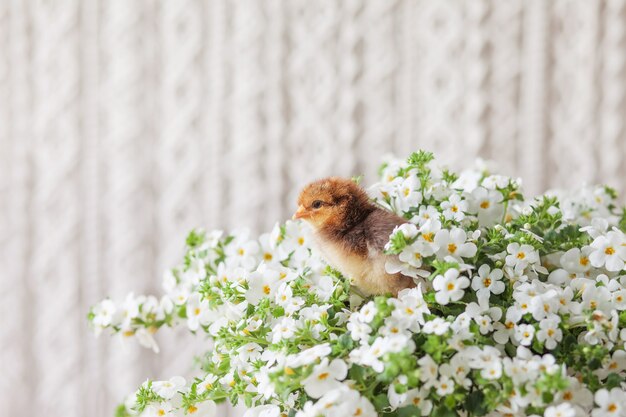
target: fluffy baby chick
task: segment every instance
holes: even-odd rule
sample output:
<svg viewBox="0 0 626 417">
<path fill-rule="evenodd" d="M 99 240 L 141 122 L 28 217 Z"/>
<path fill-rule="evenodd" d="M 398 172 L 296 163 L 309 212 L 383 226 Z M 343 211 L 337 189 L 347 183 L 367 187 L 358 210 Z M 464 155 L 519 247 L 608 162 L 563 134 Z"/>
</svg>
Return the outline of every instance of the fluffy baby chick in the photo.
<svg viewBox="0 0 626 417">
<path fill-rule="evenodd" d="M 383 251 L 391 233 L 396 226 L 403 224 L 406 220 L 373 204 L 364 190 L 351 180 L 333 177 L 316 181 L 306 186 L 301 192 L 298 199 L 298 209 L 294 215 L 294 219 L 303 219 L 314 227 L 318 247 L 326 261 L 334 268 L 350 279 L 352 284 L 365 296 L 391 293 L 395 296 L 400 290 L 416 286 L 413 279 L 401 274 L 388 274 L 385 270 L 385 263 L 388 256 Z"/>
</svg>

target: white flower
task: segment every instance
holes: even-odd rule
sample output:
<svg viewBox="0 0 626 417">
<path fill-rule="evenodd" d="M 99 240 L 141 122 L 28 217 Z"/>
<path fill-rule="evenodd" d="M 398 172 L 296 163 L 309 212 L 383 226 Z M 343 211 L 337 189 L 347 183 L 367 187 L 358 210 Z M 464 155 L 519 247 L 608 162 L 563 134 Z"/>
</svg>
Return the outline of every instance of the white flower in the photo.
<svg viewBox="0 0 626 417">
<path fill-rule="evenodd" d="M 208 400 L 209 401 L 204 401 L 188 407 L 185 411 L 186 411 L 186 415 L 189 415 L 193 417 L 217 417 L 217 407 L 214 401 Z"/>
<path fill-rule="evenodd" d="M 496 190 L 488 190 L 483 187 L 478 187 L 472 191 L 472 196 L 475 201 L 475 208 L 474 212 L 477 212 L 477 216 L 481 227 L 490 227 L 497 223 L 502 217 L 504 213 L 504 208 L 501 203 L 503 199 L 502 193 Z"/>
<path fill-rule="evenodd" d="M 603 235 L 596 237 L 591 246 L 594 250 L 589 254 L 589 259 L 594 267 L 605 267 L 609 271 L 620 271 L 624 269 L 624 262 L 626 259 L 626 240 L 624 235 L 621 231 L 617 231 L 609 231 L 604 237 Z"/>
<path fill-rule="evenodd" d="M 101 331 L 101 328 L 105 327 L 111 324 L 115 313 L 117 309 L 115 303 L 109 299 L 105 299 L 99 303 L 94 306 L 93 311 L 94 316 L 92 322 L 96 327 L 96 331 Z"/>
<path fill-rule="evenodd" d="M 248 343 L 236 349 L 239 354 L 239 359 L 245 362 L 252 362 L 257 360 L 261 357 L 262 350 L 261 346 L 256 343 Z"/>
<path fill-rule="evenodd" d="M 168 400 L 172 398 L 178 391 L 182 390 L 186 382 L 184 378 L 180 376 L 176 376 L 166 381 L 156 381 L 152 382 L 152 389 L 155 393 L 163 398 Z"/>
<path fill-rule="evenodd" d="M 433 206 L 420 206 L 418 214 L 411 219 L 413 223 L 414 222 L 418 224 L 418 226 L 422 226 L 428 221 L 432 219 L 438 220 L 440 215 L 439 211 Z"/>
<path fill-rule="evenodd" d="M 301 382 L 307 395 L 313 398 L 319 398 L 327 392 L 333 390 L 337 389 L 343 385 L 339 382 L 346 378 L 348 369 L 347 365 L 343 360 L 335 359 L 331 362 L 329 362 L 328 358 L 323 358 L 321 363 L 315 366 L 312 373 Z"/>
<path fill-rule="evenodd" d="M 405 212 L 409 211 L 411 208 L 416 207 L 421 203 L 423 197 L 420 191 L 420 182 L 417 176 L 412 175 L 405 179 L 399 187 L 397 194 L 396 205 L 398 210 Z"/>
<path fill-rule="evenodd" d="M 512 267 L 516 270 L 523 270 L 530 264 L 536 264 L 539 260 L 539 253 L 530 245 L 524 244 L 523 246 L 515 242 L 509 244 L 507 247 L 507 251 L 509 255 L 507 255 L 505 260 L 507 265 Z"/>
<path fill-rule="evenodd" d="M 327 357 L 331 353 L 332 349 L 328 343 L 324 343 L 305 350 L 301 352 L 287 360 L 288 366 L 293 367 L 298 367 L 308 365 L 313 363 L 319 359 Z"/>
<path fill-rule="evenodd" d="M 283 340 L 289 340 L 294 338 L 295 332 L 298 328 L 297 323 L 294 319 L 287 317 L 283 317 L 272 329 L 272 331 L 270 332 L 272 343 L 277 343 Z"/>
<path fill-rule="evenodd" d="M 187 324 L 190 330 L 197 331 L 200 325 L 209 325 L 211 317 L 211 312 L 209 309 L 208 301 L 200 299 L 201 295 L 198 293 L 194 293 L 188 298 L 186 307 L 187 317 Z"/>
<path fill-rule="evenodd" d="M 592 417 L 623 417 L 626 405 L 626 393 L 618 388 L 614 388 L 609 391 L 603 388 L 599 390 L 595 393 L 594 400 L 598 407 L 592 410 Z"/>
<path fill-rule="evenodd" d="M 154 338 L 150 329 L 140 328 L 135 332 L 135 336 L 141 346 L 151 349 L 155 353 L 159 353 L 160 350 L 158 345 Z"/>
<path fill-rule="evenodd" d="M 467 237 L 465 230 L 458 228 L 454 228 L 450 230 L 444 229 L 437 232 L 434 239 L 434 242 L 437 246 L 439 248 L 437 253 L 440 258 L 450 256 L 458 260 L 462 258 L 471 258 L 476 254 L 477 248 L 475 244 L 470 242 L 466 243 Z"/>
<path fill-rule="evenodd" d="M 535 329 L 532 325 L 526 324 L 521 324 L 516 326 L 515 331 L 515 338 L 521 345 L 525 346 L 529 346 L 532 342 L 535 333 Z"/>
<path fill-rule="evenodd" d="M 418 360 L 418 364 L 420 365 L 420 380 L 424 383 L 424 387 L 427 388 L 434 386 L 438 379 L 439 373 L 439 368 L 436 362 L 432 359 L 430 355 L 427 354 Z"/>
<path fill-rule="evenodd" d="M 435 383 L 435 385 L 434 386 L 438 395 L 443 396 L 450 394 L 455 391 L 454 390 L 454 382 L 449 377 L 443 376 Z"/>
<path fill-rule="evenodd" d="M 475 275 L 472 279 L 472 289 L 478 292 L 477 293 L 489 295 L 491 293 L 496 294 L 500 294 L 504 291 L 505 287 L 504 283 L 502 282 L 503 272 L 499 269 L 495 269 L 491 270 L 490 266 L 484 263 L 478 270 L 478 275 Z"/>
<path fill-rule="evenodd" d="M 442 335 L 447 332 L 450 327 L 450 323 L 439 317 L 438 317 L 426 322 L 422 329 L 423 333 L 430 334 Z"/>
<path fill-rule="evenodd" d="M 356 314 L 360 314 L 360 318 L 363 322 L 367 323 L 370 323 L 375 317 L 377 313 L 377 310 L 374 302 L 371 301 L 361 307 L 361 310 Z"/>
<path fill-rule="evenodd" d="M 424 388 L 420 389 L 412 389 L 406 392 L 406 396 L 405 405 L 411 405 L 415 406 L 419 408 L 422 416 L 426 416 L 430 414 L 433 407 L 432 402 L 428 398 L 429 394 L 429 390 Z"/>
<path fill-rule="evenodd" d="M 544 417 L 576 417 L 576 410 L 568 403 L 563 403 L 556 406 L 551 406 L 546 409 L 544 413 Z"/>
<path fill-rule="evenodd" d="M 198 383 L 196 389 L 198 394 L 202 394 L 206 391 L 210 391 L 214 388 L 218 378 L 214 375 L 212 374 L 208 374 L 202 382 Z"/>
<path fill-rule="evenodd" d="M 248 279 L 249 288 L 245 295 L 248 302 L 256 306 L 262 298 L 270 297 L 274 297 L 275 292 L 281 283 L 281 272 L 276 269 L 268 267 L 266 264 L 262 264 L 255 272 L 251 273 Z"/>
<path fill-rule="evenodd" d="M 243 417 L 281 417 L 281 411 L 279 407 L 275 405 L 267 404 L 266 405 L 262 405 L 250 408 L 244 413 Z"/>
<path fill-rule="evenodd" d="M 551 316 L 553 317 L 542 320 L 539 324 L 540 329 L 537 333 L 536 337 L 540 342 L 544 342 L 546 348 L 550 349 L 554 349 L 558 342 L 562 341 L 562 331 L 559 327 L 560 320 L 559 316 Z"/>
<path fill-rule="evenodd" d="M 226 258 L 227 264 L 231 267 L 241 266 L 249 270 L 253 269 L 257 262 L 257 256 L 260 251 L 258 241 L 248 239 L 249 233 L 247 230 L 239 233 L 235 233 L 235 239 L 226 247 L 225 251 L 227 256 Z"/>
<path fill-rule="evenodd" d="M 455 193 L 450 196 L 448 200 L 441 203 L 441 207 L 443 210 L 443 216 L 448 220 L 454 220 L 459 222 L 465 218 L 465 213 L 468 209 L 467 201 L 461 199 L 461 195 Z"/>
<path fill-rule="evenodd" d="M 161 402 L 159 403 L 153 403 L 146 407 L 146 409 L 141 413 L 141 417 L 156 417 L 171 416 L 175 416 L 171 403 L 167 402 Z"/>
<path fill-rule="evenodd" d="M 433 282 L 433 287 L 436 291 L 435 297 L 437 302 L 440 304 L 445 305 L 449 303 L 458 301 L 465 295 L 463 290 L 469 286 L 469 279 L 464 276 L 459 276 L 459 271 L 456 269 L 450 269 L 443 275 L 438 275 Z"/>
<path fill-rule="evenodd" d="M 567 272 L 577 274 L 581 274 L 586 272 L 590 270 L 592 266 L 590 262 L 589 256 L 593 247 L 587 246 L 581 249 L 579 248 L 573 248 L 569 250 L 562 255 L 560 259 L 560 264 Z"/>
</svg>

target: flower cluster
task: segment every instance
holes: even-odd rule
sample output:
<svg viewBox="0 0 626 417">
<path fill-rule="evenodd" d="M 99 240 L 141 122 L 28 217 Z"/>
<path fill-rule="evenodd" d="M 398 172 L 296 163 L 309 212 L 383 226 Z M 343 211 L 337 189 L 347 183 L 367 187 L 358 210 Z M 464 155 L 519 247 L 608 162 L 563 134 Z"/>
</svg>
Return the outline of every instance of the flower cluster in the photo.
<svg viewBox="0 0 626 417">
<path fill-rule="evenodd" d="M 397 297 L 379 296 L 364 300 L 350 291 L 350 281 L 325 264 L 311 243 L 311 232 L 304 223 L 288 221 L 256 240 L 243 231 L 230 234 L 194 231 L 189 234 L 184 262 L 164 275 L 164 296 L 160 298 L 129 295 L 121 304 L 107 299 L 93 307 L 88 317 L 97 334 L 107 328 L 157 351 L 152 334 L 163 326 L 185 326 L 191 331 L 206 334 L 211 346 L 200 362 L 199 374 L 191 380 L 175 377 L 167 381 L 146 381 L 117 412 L 121 416 L 215 416 L 215 403 L 226 401 L 248 405 L 247 417 L 442 416 L 486 416 L 604 417 L 626 415 L 626 212 L 617 207 L 615 191 L 607 187 L 583 188 L 575 192 L 552 192 L 534 199 L 524 199 L 520 181 L 490 173 L 484 167 L 457 174 L 437 166 L 428 152 L 416 152 L 406 161 L 387 161 L 380 170 L 381 181 L 369 189 L 374 202 L 406 218 L 408 222 L 394 230 L 387 245 L 387 271 L 415 277 L 418 286 L 401 291 Z"/>
</svg>

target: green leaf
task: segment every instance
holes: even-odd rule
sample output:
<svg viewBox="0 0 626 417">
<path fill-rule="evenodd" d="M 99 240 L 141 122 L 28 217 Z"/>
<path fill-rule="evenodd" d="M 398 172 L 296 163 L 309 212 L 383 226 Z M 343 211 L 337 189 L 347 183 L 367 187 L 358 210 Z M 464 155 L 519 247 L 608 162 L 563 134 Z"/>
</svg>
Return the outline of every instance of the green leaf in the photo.
<svg viewBox="0 0 626 417">
<path fill-rule="evenodd" d="M 419 407 L 412 405 L 398 409 L 396 413 L 397 417 L 420 417 L 421 415 L 421 411 Z"/>
<path fill-rule="evenodd" d="M 442 405 L 436 408 L 435 408 L 431 414 L 432 417 L 458 417 L 458 415 L 455 411 L 448 408 Z"/>
<path fill-rule="evenodd" d="M 485 415 L 488 411 L 488 410 L 484 403 L 485 397 L 482 391 L 474 391 L 468 395 L 465 404 L 466 410 L 470 412 L 474 416 L 479 417 Z"/>
</svg>

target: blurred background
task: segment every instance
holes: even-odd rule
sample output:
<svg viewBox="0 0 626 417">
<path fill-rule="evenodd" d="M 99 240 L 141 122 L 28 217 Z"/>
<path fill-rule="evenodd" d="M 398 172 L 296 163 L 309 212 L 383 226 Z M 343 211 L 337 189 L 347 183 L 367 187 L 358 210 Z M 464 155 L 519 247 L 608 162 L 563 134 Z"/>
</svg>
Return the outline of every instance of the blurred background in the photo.
<svg viewBox="0 0 626 417">
<path fill-rule="evenodd" d="M 322 176 L 363 174 L 370 185 L 383 155 L 390 152 L 402 157 L 422 147 L 453 167 L 464 167 L 480 157 L 496 161 L 504 173 L 522 177 L 528 193 L 537 193 L 549 187 L 573 187 L 585 182 L 605 182 L 625 191 L 626 0 L 581 1 L 291 0 L 131 1 L 121 0 L 0 1 L 0 414 L 9 416 L 112 416 L 114 406 L 146 379 L 190 373 L 193 355 L 202 352 L 203 341 L 185 333 L 165 330 L 158 338 L 163 351 L 158 355 L 108 335 L 95 339 L 86 326 L 88 307 L 107 295 L 120 299 L 128 292 L 159 294 L 162 271 L 180 261 L 185 233 L 193 227 L 222 228 L 248 227 L 258 233 L 291 216 L 299 185 Z M 224 408 L 221 415 L 239 415 Z"/>
</svg>

